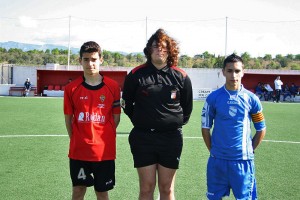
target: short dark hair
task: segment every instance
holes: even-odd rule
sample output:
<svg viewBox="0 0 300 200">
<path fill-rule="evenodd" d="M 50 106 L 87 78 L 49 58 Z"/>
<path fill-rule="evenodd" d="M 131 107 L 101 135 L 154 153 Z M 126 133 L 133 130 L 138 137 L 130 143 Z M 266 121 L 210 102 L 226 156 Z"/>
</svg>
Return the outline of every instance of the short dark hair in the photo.
<svg viewBox="0 0 300 200">
<path fill-rule="evenodd" d="M 227 63 L 231 63 L 240 62 L 243 64 L 244 64 L 243 61 L 243 59 L 239 56 L 233 53 L 234 54 L 232 54 L 227 57 L 226 58 L 223 63 L 223 69 L 224 69 Z"/>
<path fill-rule="evenodd" d="M 99 44 L 93 41 L 89 41 L 87 42 L 86 42 L 81 46 L 80 51 L 80 58 L 82 58 L 84 52 L 85 53 L 89 53 L 98 52 L 100 59 L 101 57 L 101 48 Z"/>
</svg>

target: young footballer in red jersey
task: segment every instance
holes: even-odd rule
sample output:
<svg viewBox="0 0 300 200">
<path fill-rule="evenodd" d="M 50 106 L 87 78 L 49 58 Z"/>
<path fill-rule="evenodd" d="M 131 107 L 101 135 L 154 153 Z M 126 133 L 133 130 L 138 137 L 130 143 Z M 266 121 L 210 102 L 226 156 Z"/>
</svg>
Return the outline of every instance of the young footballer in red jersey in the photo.
<svg viewBox="0 0 300 200">
<path fill-rule="evenodd" d="M 116 129 L 120 120 L 120 88 L 118 83 L 108 77 L 101 75 L 100 70 L 100 66 L 103 61 L 100 46 L 95 42 L 92 41 L 84 43 L 81 47 L 79 61 L 83 68 L 84 75 L 71 82 L 66 86 L 64 94 L 64 111 L 66 128 L 70 138 L 69 158 L 70 160 L 70 173 L 73 185 L 72 200 L 83 200 L 87 187 L 94 186 L 95 192 L 98 200 L 108 200 L 108 190 L 113 189 L 115 182 L 115 171 L 116 145 Z"/>
</svg>

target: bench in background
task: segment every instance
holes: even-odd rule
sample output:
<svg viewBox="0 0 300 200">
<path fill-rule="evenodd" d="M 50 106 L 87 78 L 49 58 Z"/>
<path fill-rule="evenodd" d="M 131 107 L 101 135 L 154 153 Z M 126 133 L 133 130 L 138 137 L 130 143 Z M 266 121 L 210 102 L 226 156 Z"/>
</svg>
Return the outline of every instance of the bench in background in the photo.
<svg viewBox="0 0 300 200">
<path fill-rule="evenodd" d="M 56 85 L 49 85 L 46 87 L 48 88 L 43 90 L 43 94 L 44 96 L 55 97 L 63 97 L 64 95 L 64 87 L 66 86 Z"/>
<path fill-rule="evenodd" d="M 25 91 L 25 90 L 24 86 L 11 86 L 9 90 L 9 95 L 12 96 L 23 96 Z M 36 86 L 32 86 L 30 91 L 29 96 L 33 96 L 37 95 L 37 88 Z"/>
</svg>

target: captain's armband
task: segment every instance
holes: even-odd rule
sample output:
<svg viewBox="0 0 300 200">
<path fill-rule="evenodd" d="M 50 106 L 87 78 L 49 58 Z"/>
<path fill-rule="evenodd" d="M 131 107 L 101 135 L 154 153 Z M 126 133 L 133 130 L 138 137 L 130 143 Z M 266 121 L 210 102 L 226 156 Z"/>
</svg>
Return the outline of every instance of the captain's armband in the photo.
<svg viewBox="0 0 300 200">
<path fill-rule="evenodd" d="M 251 115 L 251 116 L 254 123 L 258 123 L 264 121 L 264 117 L 262 112 L 257 113 Z"/>
</svg>

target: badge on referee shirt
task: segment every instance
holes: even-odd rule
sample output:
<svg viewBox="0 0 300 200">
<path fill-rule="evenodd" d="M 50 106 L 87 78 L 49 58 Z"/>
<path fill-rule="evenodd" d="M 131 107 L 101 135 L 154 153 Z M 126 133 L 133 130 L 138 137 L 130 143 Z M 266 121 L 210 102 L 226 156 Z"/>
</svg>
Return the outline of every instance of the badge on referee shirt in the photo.
<svg viewBox="0 0 300 200">
<path fill-rule="evenodd" d="M 171 93 L 171 99 L 176 99 L 176 93 L 177 91 L 176 90 L 172 90 Z"/>
</svg>

